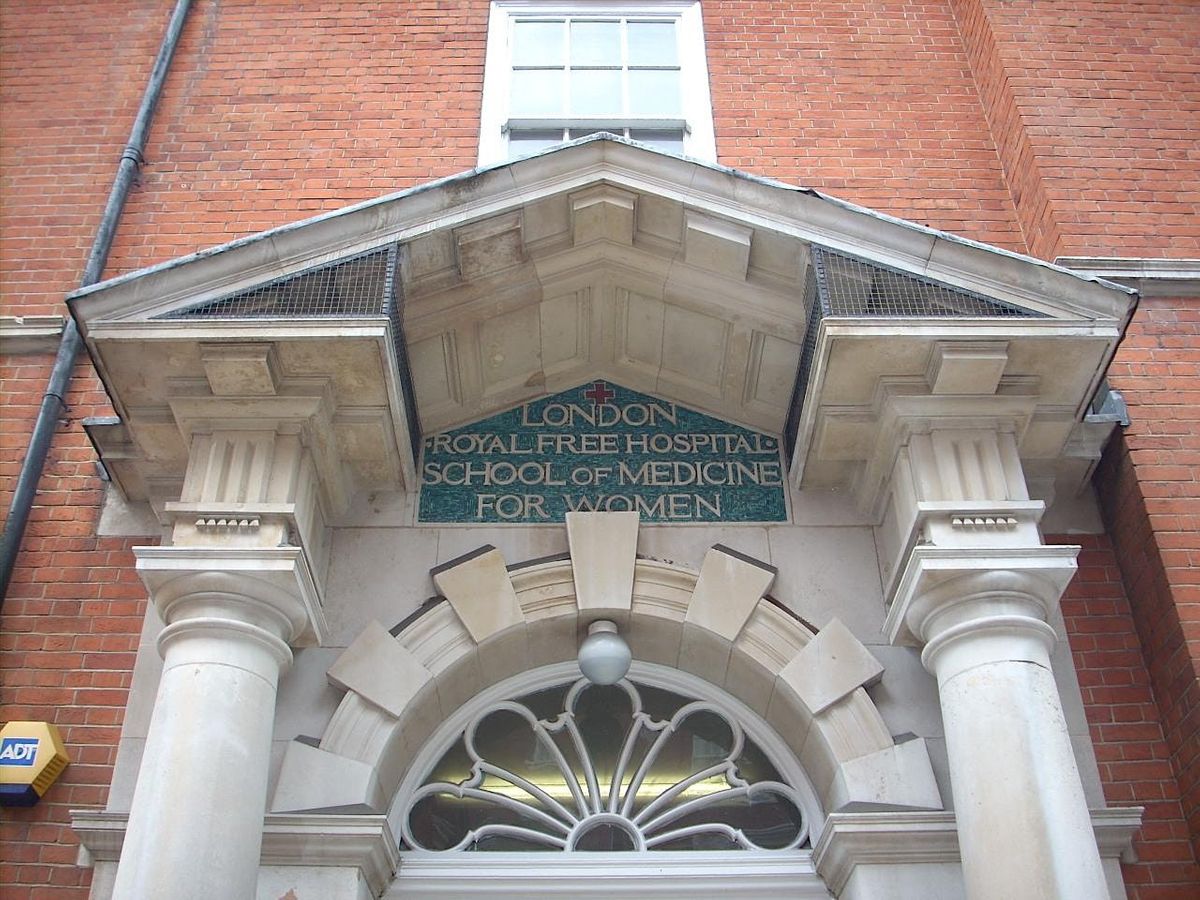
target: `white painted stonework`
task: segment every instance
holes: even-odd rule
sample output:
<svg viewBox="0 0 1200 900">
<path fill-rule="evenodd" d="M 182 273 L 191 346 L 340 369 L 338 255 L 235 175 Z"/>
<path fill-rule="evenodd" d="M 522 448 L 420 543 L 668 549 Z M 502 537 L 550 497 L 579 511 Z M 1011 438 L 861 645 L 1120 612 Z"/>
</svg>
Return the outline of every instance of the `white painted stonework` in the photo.
<svg viewBox="0 0 1200 900">
<path fill-rule="evenodd" d="M 759 601 L 734 641 L 716 635 L 700 639 L 686 621 L 698 576 L 671 565 L 641 559 L 636 563 L 630 617 L 623 629 L 639 659 L 691 671 L 728 691 L 766 719 L 812 784 L 818 817 L 814 824 L 815 865 L 807 879 L 822 877 L 826 858 L 849 870 L 841 897 L 964 896 L 951 818 L 939 818 L 944 796 L 950 800 L 939 727 L 918 738 L 894 742 L 890 734 L 916 727 L 924 711 L 876 706 L 860 686 L 815 715 L 785 677 L 797 673 L 815 636 L 796 620 L 765 599 Z M 438 727 L 462 704 L 494 682 L 549 663 L 569 664 L 582 632 L 570 559 L 559 559 L 516 568 L 507 576 L 526 634 L 522 658 L 506 657 L 503 633 L 476 644 L 448 601 L 432 607 L 393 638 L 377 625 L 369 624 L 342 657 L 326 657 L 331 679 L 348 688 L 338 707 L 313 720 L 314 745 L 289 740 L 278 725 L 295 717 L 288 707 L 312 703 L 312 687 L 280 701 L 276 738 L 290 745 L 275 780 L 270 807 L 276 815 L 317 815 L 321 809 L 342 811 L 346 823 L 388 810 L 406 772 Z M 950 843 L 893 859 L 864 847 L 837 851 L 841 838 L 828 834 L 827 818 L 838 810 L 869 811 L 877 824 L 895 820 L 896 834 L 921 834 L 927 820 L 950 830 Z M 318 897 L 335 871 L 345 871 L 351 885 L 361 884 L 363 862 L 264 864 L 258 897 L 268 898 L 277 886 Z M 404 865 L 387 896 L 455 895 L 453 863 L 431 860 L 414 868 L 413 888 L 406 887 Z M 433 676 L 423 688 L 385 696 L 366 673 L 395 671 L 398 659 Z M 749 857 L 721 862 L 728 877 L 748 885 L 760 878 L 764 897 L 777 888 L 783 861 L 758 870 L 759 860 Z M 833 621 L 825 625 L 837 645 L 857 659 L 887 650 L 883 643 L 866 650 Z M 622 881 L 636 895 L 655 896 L 632 859 Z M 1119 847 L 1110 842 L 1104 877 L 1112 878 Z M 482 860 L 477 877 L 496 891 L 509 882 L 485 879 Z M 405 561 L 397 560 L 379 588 L 403 572 Z M 562 884 L 545 871 L 544 890 L 551 895 Z M 752 536 L 755 529 L 729 528 L 725 537 Z M 869 669 L 857 677 L 869 683 L 876 678 Z M 494 678 L 482 677 L 485 658 Z M 98 869 L 113 865 L 97 855 Z"/>
<path fill-rule="evenodd" d="M 1133 304 L 1127 290 L 805 192 L 604 139 L 362 205 L 84 290 L 70 301 L 120 418 L 89 428 L 115 483 L 106 528 L 166 540 L 136 552 L 151 599 L 107 808 L 75 814 L 96 898 L 344 898 L 586 896 L 834 897 L 861 900 L 1122 896 L 1120 866 L 1140 813 L 1105 806 L 1057 602 L 1073 572 L 1075 548 L 1045 546 L 1039 529 L 1046 515 L 1064 532 L 1096 521 L 1085 479 L 1104 437 L 1083 417 Z M 535 872 L 517 855 L 477 852 L 416 854 L 398 849 L 403 803 L 453 724 L 499 691 L 569 672 L 588 623 L 613 619 L 642 671 L 743 711 L 803 787 L 812 844 L 782 853 L 541 855 Z M 632 515 L 580 514 L 559 525 L 431 526 L 416 522 L 420 467 L 411 429 L 432 433 L 600 377 L 739 423 L 794 440 L 784 524 L 647 525 Z M 157 318 L 355 253 L 391 247 L 402 261 L 403 335 L 385 315 L 350 319 Z M 812 327 L 800 299 L 816 244 L 1037 312 L 1017 318 L 825 318 Z M 792 398 L 801 346 L 814 347 L 806 390 Z"/>
</svg>

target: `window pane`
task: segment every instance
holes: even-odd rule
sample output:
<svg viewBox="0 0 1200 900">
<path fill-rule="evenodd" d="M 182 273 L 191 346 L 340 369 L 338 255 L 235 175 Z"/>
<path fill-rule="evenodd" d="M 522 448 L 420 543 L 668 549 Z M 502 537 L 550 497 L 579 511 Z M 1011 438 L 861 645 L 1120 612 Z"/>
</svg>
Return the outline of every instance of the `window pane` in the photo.
<svg viewBox="0 0 1200 900">
<path fill-rule="evenodd" d="M 514 25 L 513 66 L 545 66 L 564 65 L 564 52 L 565 22 L 539 22 L 517 21 Z"/>
<path fill-rule="evenodd" d="M 628 73 L 629 77 L 630 115 L 639 115 L 679 116 L 681 112 L 680 97 L 679 74 L 678 70 L 633 70 Z"/>
<path fill-rule="evenodd" d="M 682 154 L 684 150 L 682 130 L 665 130 L 631 129 L 629 134 L 630 138 L 658 149 L 677 154 Z"/>
<path fill-rule="evenodd" d="M 549 116 L 562 115 L 562 91 L 564 72 L 560 70 L 525 70 L 513 72 L 510 114 L 514 117 Z"/>
<path fill-rule="evenodd" d="M 677 44 L 675 34 L 675 26 L 673 22 L 628 22 L 628 65 L 633 66 L 678 66 Z"/>
<path fill-rule="evenodd" d="M 561 130 L 522 130 L 510 132 L 509 142 L 510 156 L 514 158 L 528 156 L 563 142 L 563 134 Z"/>
<path fill-rule="evenodd" d="M 605 22 L 575 21 L 570 24 L 570 37 L 571 41 L 570 60 L 572 66 L 620 66 L 621 62 L 619 22 Z"/>
<path fill-rule="evenodd" d="M 575 70 L 570 72 L 570 89 L 571 93 L 569 109 L 573 116 L 621 114 L 621 79 L 619 71 L 594 70 Z"/>
</svg>

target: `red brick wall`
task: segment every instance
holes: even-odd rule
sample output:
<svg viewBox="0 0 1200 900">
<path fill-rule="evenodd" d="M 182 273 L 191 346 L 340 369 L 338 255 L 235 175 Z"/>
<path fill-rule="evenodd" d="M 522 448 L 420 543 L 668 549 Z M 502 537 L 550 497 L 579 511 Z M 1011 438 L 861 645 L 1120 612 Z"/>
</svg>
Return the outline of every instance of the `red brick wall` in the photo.
<svg viewBox="0 0 1200 900">
<path fill-rule="evenodd" d="M 199 0 L 194 7 L 154 125 L 142 187 L 131 200 L 114 251 L 110 274 L 130 270 L 472 168 L 476 164 L 488 7 L 487 0 L 451 3 L 426 0 L 387 4 L 320 0 Z"/>
<path fill-rule="evenodd" d="M 1142 256 L 1195 257 L 1200 255 L 1200 222 L 1195 214 L 1200 188 L 1195 143 L 1200 130 L 1200 6 L 1192 0 L 1146 0 L 1119 4 L 1110 0 L 951 0 L 975 71 L 983 106 L 992 128 L 1030 252 L 1050 260 L 1058 256 Z"/>
<path fill-rule="evenodd" d="M 129 541 L 95 537 L 103 484 L 97 474 L 95 456 L 79 425 L 79 417 L 106 407 L 86 371 L 67 396 L 68 414 L 57 433 L 0 619 L 0 720 L 47 720 L 59 726 L 71 763 L 43 801 L 31 809 L 6 809 L 0 819 L 0 894 L 10 899 L 85 897 L 92 871 L 75 866 L 77 843 L 68 826 L 68 809 L 105 805 L 146 603 L 144 589 L 134 570 Z M 33 355 L 0 357 L 0 395 L 5 398 L 0 436 L 0 501 L 6 511 L 31 422 L 41 401 L 52 358 Z"/>
<path fill-rule="evenodd" d="M 1026 250 L 996 151 L 951 10 L 944 0 L 882 0 L 878 2 L 829 3 L 822 0 L 781 0 L 777 2 L 704 2 L 703 9 L 718 155 L 722 164 L 819 190 L 897 216 L 1014 250 Z"/>
<path fill-rule="evenodd" d="M 1177 782 L 1170 760 L 1170 746 L 1164 735 L 1163 721 L 1141 650 L 1138 629 L 1111 540 L 1107 536 L 1073 535 L 1048 538 L 1051 543 L 1083 544 L 1078 573 L 1061 604 L 1107 802 L 1116 806 L 1145 806 L 1144 824 L 1134 843 L 1139 862 L 1123 867 L 1130 898 L 1137 900 L 1192 899 L 1200 887 L 1200 870 L 1195 861 Z"/>
<path fill-rule="evenodd" d="M 4 120 L 0 132 L 0 282 L 3 286 L 0 313 L 11 315 L 61 313 L 62 295 L 77 287 L 103 207 L 169 13 L 161 4 L 114 2 L 68 3 L 58 2 L 20 3 L 7 1 L 0 8 L 0 98 Z"/>
<path fill-rule="evenodd" d="M 57 433 L 0 621 L 0 718 L 54 721 L 64 738 L 72 762 L 44 801 L 30 810 L 5 810 L 0 820 L 0 894 L 11 899 L 85 897 L 92 870 L 75 866 L 77 843 L 68 826 L 68 808 L 104 806 L 145 606 L 145 592 L 134 573 L 127 541 L 95 538 L 102 488 L 91 448 L 78 423 L 83 416 L 111 412 L 89 366 L 82 362 L 67 398 L 68 411 Z M 162 4 L 116 2 L 5 4 L 0 11 L 0 201 L 0 315 L 63 314 L 62 296 L 77 286 L 115 170 L 169 12 Z M 49 353 L 0 356 L 0 503 L 6 516 L 13 486 L 54 357 Z"/>
<path fill-rule="evenodd" d="M 1200 854 L 1200 562 L 1200 301 L 1147 298 L 1143 302 L 1111 370 L 1111 382 L 1129 402 L 1132 425 L 1109 447 L 1097 478 L 1109 530 L 1121 565 L 1159 707 L 1194 844 Z"/>
<path fill-rule="evenodd" d="M 718 151 L 722 163 L 807 186 L 968 237 L 1041 254 L 1196 255 L 1197 162 L 1190 138 L 1197 134 L 1197 6 L 1186 1 L 886 0 L 876 3 L 726 1 L 704 3 Z M 471 167 L 475 163 L 487 3 L 425 0 L 388 4 L 327 0 L 196 0 L 166 86 L 139 182 L 128 204 L 107 275 L 113 275 Z M 1135 402 L 1136 422 L 1105 463 L 1114 548 L 1129 588 L 1121 594 L 1107 545 L 1090 543 L 1068 617 L 1110 799 L 1152 805 L 1141 865 L 1129 871 L 1141 898 L 1164 897 L 1195 874 L 1180 855 L 1180 798 L 1197 832 L 1196 730 L 1180 699 L 1195 688 L 1196 512 L 1193 395 L 1158 393 L 1157 377 L 1192 377 L 1196 333 L 1187 305 L 1147 303 L 1114 379 Z M 110 411 L 86 362 L 79 367 L 0 625 L 0 701 L 4 718 L 45 718 L 62 726 L 74 761 L 46 801 L 34 810 L 6 812 L 0 825 L 0 893 L 15 898 L 84 896 L 90 871 L 76 868 L 66 809 L 104 804 L 145 600 L 126 541 L 94 537 L 101 487 L 80 418 Z M 0 314 L 62 313 L 61 297 L 76 285 L 171 2 L 0 2 Z M 0 502 L 5 510 L 50 363 L 45 354 L 0 359 Z M 1148 673 L 1135 656 L 1125 598 L 1154 665 Z M 1161 767 L 1167 758 L 1185 778 L 1182 793 Z"/>
</svg>

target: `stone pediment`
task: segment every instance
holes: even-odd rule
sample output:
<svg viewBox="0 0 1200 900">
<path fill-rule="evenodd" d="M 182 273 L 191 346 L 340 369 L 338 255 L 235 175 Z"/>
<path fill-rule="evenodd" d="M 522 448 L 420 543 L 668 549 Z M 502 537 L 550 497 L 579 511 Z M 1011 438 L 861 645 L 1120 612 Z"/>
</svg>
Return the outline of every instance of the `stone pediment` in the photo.
<svg viewBox="0 0 1200 900">
<path fill-rule="evenodd" d="M 414 489 L 421 436 L 451 429 L 598 377 L 782 438 L 797 484 L 862 487 L 877 459 L 888 397 L 1011 397 L 1023 454 L 1034 460 L 1058 461 L 1067 449 L 1133 308 L 1128 289 L 878 214 L 810 191 L 655 152 L 608 137 L 594 137 L 520 161 L 455 177 L 233 242 L 78 291 L 69 301 L 120 418 L 91 430 L 108 466 L 127 493 L 143 500 L 181 479 L 187 452 L 175 408 L 183 398 L 283 398 L 320 392 L 329 398 L 325 439 L 344 467 L 347 489 Z"/>
</svg>

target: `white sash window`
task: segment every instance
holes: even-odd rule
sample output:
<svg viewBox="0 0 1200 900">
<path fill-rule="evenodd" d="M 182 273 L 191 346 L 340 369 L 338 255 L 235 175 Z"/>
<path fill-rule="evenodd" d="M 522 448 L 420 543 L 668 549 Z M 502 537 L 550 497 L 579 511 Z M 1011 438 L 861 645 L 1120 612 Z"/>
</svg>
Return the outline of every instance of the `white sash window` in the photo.
<svg viewBox="0 0 1200 900">
<path fill-rule="evenodd" d="M 605 130 L 670 152 L 716 160 L 699 3 L 687 2 L 647 4 L 619 3 L 579 3 L 568 5 L 512 0 L 493 3 L 489 31 L 480 146 L 481 165 L 535 153 L 559 143 Z"/>
</svg>

